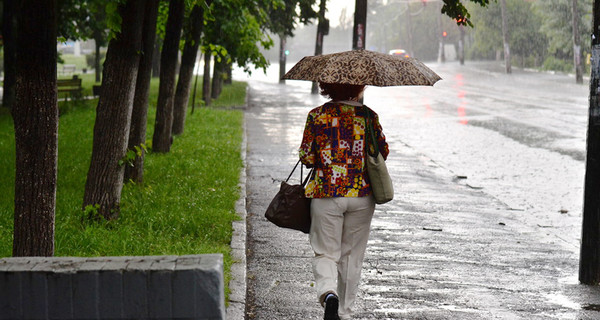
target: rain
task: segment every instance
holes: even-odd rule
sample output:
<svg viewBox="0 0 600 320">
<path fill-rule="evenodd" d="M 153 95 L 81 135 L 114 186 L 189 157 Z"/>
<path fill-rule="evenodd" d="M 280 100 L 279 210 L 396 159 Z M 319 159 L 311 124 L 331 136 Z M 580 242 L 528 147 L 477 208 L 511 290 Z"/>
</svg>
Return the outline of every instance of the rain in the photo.
<svg viewBox="0 0 600 320">
<path fill-rule="evenodd" d="M 378 113 L 391 151 L 388 164 L 398 194 L 393 203 L 376 208 L 357 306 L 357 319 L 597 319 L 600 290 L 579 284 L 578 275 L 583 207 L 590 82 L 592 1 L 579 1 L 579 46 L 573 46 L 571 1 L 538 1 L 506 0 L 508 45 L 503 44 L 501 1 L 492 2 L 486 9 L 465 1 L 473 26 L 457 26 L 456 21 L 440 14 L 441 1 L 368 1 L 366 49 L 384 53 L 401 53 L 419 59 L 443 78 L 432 87 L 368 87 L 363 102 Z M 255 73 L 250 77 L 240 72 L 234 73 L 234 78 L 251 81 L 249 122 L 259 127 L 265 120 L 262 109 L 299 122 L 285 128 L 283 142 L 272 133 L 288 162 L 293 162 L 306 111 L 327 100 L 317 95 L 310 95 L 310 82 L 288 80 L 279 84 L 278 45 L 265 53 L 272 63 L 265 74 Z M 323 41 L 323 54 L 352 50 L 353 3 L 330 1 L 328 15 L 330 28 Z M 286 43 L 287 71 L 304 56 L 314 55 L 316 25 L 300 26 Z M 257 261 L 271 252 L 260 243 L 263 239 L 258 235 L 254 248 Z M 252 280 L 253 289 L 279 293 L 277 286 L 262 287 L 262 280 Z M 310 249 L 294 244 L 294 254 L 310 257 Z M 297 309 L 283 306 L 263 315 L 275 315 Z M 259 278 L 273 275 L 250 267 L 248 271 Z M 271 103 L 285 97 L 276 112 Z M 269 299 L 259 294 L 256 301 L 257 305 Z M 579 62 L 583 71 L 581 82 L 576 67 Z"/>
</svg>

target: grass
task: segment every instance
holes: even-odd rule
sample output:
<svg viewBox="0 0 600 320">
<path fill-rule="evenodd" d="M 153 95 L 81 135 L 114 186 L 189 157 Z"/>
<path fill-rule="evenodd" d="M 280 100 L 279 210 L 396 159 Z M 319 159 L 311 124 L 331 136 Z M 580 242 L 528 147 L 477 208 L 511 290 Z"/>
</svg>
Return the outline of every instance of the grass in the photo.
<svg viewBox="0 0 600 320">
<path fill-rule="evenodd" d="M 120 217 L 114 221 L 93 222 L 85 219 L 81 209 L 87 172 L 91 155 L 96 99 L 79 102 L 60 117 L 59 130 L 59 151 L 55 238 L 55 256 L 66 256 L 183 255 L 188 254 L 223 253 L 227 284 L 232 260 L 230 253 L 230 244 L 232 233 L 231 223 L 238 218 L 234 206 L 239 196 L 239 172 L 242 166 L 240 147 L 242 136 L 242 111 L 226 108 L 197 108 L 193 114 L 188 114 L 184 134 L 175 137 L 170 153 L 164 154 L 149 153 L 146 157 L 144 183 L 139 186 L 129 182 L 123 187 Z M 11 257 L 14 202 L 14 160 L 15 154 L 13 125 L 8 112 L 4 108 L 0 112 L 0 257 Z M 245 83 L 224 87 L 223 96 L 228 102 L 217 100 L 215 105 L 239 106 L 244 104 Z M 148 118 L 147 145 L 151 145 L 158 85 L 157 79 L 153 79 Z M 84 74 L 84 86 L 92 87 L 93 75 L 87 81 Z"/>
</svg>

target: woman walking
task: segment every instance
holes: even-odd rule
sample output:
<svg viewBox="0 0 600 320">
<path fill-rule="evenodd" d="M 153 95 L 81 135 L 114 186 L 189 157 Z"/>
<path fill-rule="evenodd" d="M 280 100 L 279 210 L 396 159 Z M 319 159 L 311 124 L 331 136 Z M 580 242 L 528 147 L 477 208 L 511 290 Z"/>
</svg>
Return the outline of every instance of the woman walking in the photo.
<svg viewBox="0 0 600 320">
<path fill-rule="evenodd" d="M 352 312 L 351 308 L 356 297 L 364 255 L 370 231 L 370 226 L 375 206 L 367 173 L 365 160 L 366 150 L 366 119 L 370 113 L 378 146 L 383 157 L 387 158 L 389 151 L 376 113 L 358 101 L 362 96 L 365 86 L 320 82 L 321 94 L 332 100 L 309 112 L 300 149 L 300 160 L 309 167 L 316 168 L 306 187 L 306 196 L 311 199 L 311 217 L 310 242 L 315 254 L 312 265 L 314 273 L 318 298 L 325 309 L 324 316 L 325 320 L 351 319 Z"/>
</svg>

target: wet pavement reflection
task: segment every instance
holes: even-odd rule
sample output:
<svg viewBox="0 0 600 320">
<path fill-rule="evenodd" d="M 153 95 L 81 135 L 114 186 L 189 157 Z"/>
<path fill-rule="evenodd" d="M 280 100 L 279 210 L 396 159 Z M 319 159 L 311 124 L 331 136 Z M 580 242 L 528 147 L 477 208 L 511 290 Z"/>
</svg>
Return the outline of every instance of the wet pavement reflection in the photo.
<svg viewBox="0 0 600 320">
<path fill-rule="evenodd" d="M 378 112 L 391 150 L 387 163 L 398 193 L 391 203 L 376 208 L 356 311 L 356 319 L 600 319 L 600 288 L 578 285 L 577 280 L 587 113 L 587 85 L 576 85 L 570 76 L 515 71 L 512 76 L 497 72 L 498 66 L 481 63 L 463 67 L 450 63 L 428 65 L 445 79 L 432 87 L 367 88 L 364 102 Z M 263 216 L 266 207 L 297 159 L 297 150 L 308 111 L 326 100 L 310 94 L 310 82 L 292 81 L 280 86 L 274 78 L 250 79 L 249 101 L 246 116 L 248 140 L 247 168 L 248 216 L 248 319 L 319 319 L 323 315 L 312 288 L 311 252 L 306 235 L 272 226 Z"/>
</svg>

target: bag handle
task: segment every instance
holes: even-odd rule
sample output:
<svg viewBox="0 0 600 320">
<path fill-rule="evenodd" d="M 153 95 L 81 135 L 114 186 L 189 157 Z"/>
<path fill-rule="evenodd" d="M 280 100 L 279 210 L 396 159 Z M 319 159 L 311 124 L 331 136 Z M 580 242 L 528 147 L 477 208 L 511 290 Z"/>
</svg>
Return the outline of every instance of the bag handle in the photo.
<svg viewBox="0 0 600 320">
<path fill-rule="evenodd" d="M 379 154 L 378 142 L 377 142 L 373 124 L 370 110 L 365 106 L 363 106 L 364 113 L 366 114 L 365 121 L 365 143 L 366 149 L 368 154 L 373 157 L 377 157 Z M 373 146 L 373 152 L 371 152 L 371 148 L 369 146 Z"/>
<path fill-rule="evenodd" d="M 302 182 L 302 186 L 305 186 L 309 179 L 313 174 L 314 172 L 314 168 L 312 168 L 308 175 L 307 174 L 306 178 L 303 178 L 303 168 L 304 164 L 302 164 L 300 168 L 301 172 L 300 173 L 300 181 Z M 298 166 L 300 163 L 301 165 L 301 160 L 298 160 L 298 161 L 285 181 L 287 183 L 288 181 L 291 177 Z"/>
</svg>

